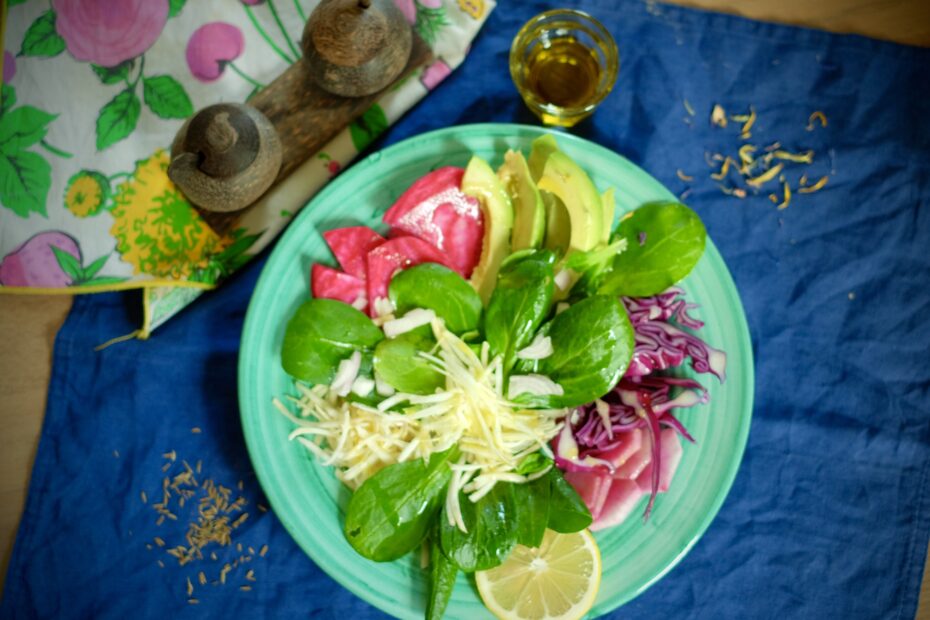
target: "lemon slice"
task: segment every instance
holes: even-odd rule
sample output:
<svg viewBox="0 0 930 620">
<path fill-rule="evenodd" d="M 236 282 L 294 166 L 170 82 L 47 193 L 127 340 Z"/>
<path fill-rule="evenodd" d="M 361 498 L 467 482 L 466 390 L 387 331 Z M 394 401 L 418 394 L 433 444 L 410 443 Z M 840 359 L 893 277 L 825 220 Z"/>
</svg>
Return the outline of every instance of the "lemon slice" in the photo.
<svg viewBox="0 0 930 620">
<path fill-rule="evenodd" d="M 484 603 L 492 613 L 502 620 L 564 620 L 581 618 L 590 610 L 596 598 L 601 578 L 601 560 L 599 550 L 593 537 L 588 530 L 563 535 L 548 529 L 539 548 L 529 548 L 518 545 L 503 564 L 493 569 L 476 573 L 476 583 Z"/>
</svg>

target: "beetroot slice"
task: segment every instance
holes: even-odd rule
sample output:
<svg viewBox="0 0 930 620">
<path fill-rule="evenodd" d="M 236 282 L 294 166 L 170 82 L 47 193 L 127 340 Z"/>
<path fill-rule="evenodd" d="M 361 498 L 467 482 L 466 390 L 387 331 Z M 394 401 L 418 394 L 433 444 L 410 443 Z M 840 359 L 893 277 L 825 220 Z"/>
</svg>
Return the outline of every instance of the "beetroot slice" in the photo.
<svg viewBox="0 0 930 620">
<path fill-rule="evenodd" d="M 321 264 L 313 264 L 311 270 L 311 290 L 314 297 L 338 300 L 354 306 L 360 297 L 364 298 L 366 293 L 365 281 L 354 276 Z M 363 305 L 360 309 L 364 311 L 366 309 Z"/>
<path fill-rule="evenodd" d="M 611 475 L 595 472 L 565 472 L 564 477 L 572 486 L 584 502 L 595 521 L 600 515 L 608 495 L 612 480 Z"/>
<path fill-rule="evenodd" d="M 339 264 L 346 273 L 362 280 L 366 280 L 366 257 L 369 251 L 385 241 L 383 237 L 373 230 L 365 226 L 353 226 L 330 230 L 323 233 L 324 238 Z"/>
<path fill-rule="evenodd" d="M 449 266 L 465 278 L 469 277 L 480 257 L 484 232 L 483 215 L 478 201 L 462 192 L 460 188 L 464 172 L 462 168 L 448 166 L 436 169 L 414 182 L 384 215 L 383 221 L 392 227 L 392 233 L 399 231 L 419 238 L 433 245 L 449 257 Z"/>
<path fill-rule="evenodd" d="M 596 520 L 591 523 L 590 530 L 595 531 L 618 525 L 627 518 L 636 506 L 643 494 L 642 490 L 634 480 L 614 479 L 611 484 L 603 506 Z"/>
<path fill-rule="evenodd" d="M 369 306 L 369 315 L 375 316 L 376 300 L 386 298 L 388 294 L 388 286 L 391 279 L 397 271 L 419 264 L 431 262 L 442 264 L 451 268 L 447 258 L 435 247 L 423 240 L 412 236 L 404 236 L 390 239 L 370 251 L 367 256 L 367 286 Z"/>
<path fill-rule="evenodd" d="M 674 475 L 682 457 L 683 451 L 676 430 L 667 427 L 661 431 L 659 442 L 659 449 L 661 453 L 661 459 L 658 480 L 657 492 L 666 492 L 669 488 Z M 642 490 L 647 493 L 651 490 L 653 471 L 653 463 L 650 463 L 639 475 L 635 480 Z"/>
</svg>

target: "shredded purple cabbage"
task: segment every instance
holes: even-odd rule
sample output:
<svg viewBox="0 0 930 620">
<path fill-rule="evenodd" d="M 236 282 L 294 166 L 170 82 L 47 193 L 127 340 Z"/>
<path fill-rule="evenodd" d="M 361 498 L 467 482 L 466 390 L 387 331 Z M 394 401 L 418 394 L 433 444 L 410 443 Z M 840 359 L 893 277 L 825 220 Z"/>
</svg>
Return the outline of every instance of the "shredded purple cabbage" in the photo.
<svg viewBox="0 0 930 620">
<path fill-rule="evenodd" d="M 657 371 L 678 367 L 690 358 L 692 368 L 697 372 L 715 374 L 722 382 L 725 377 L 726 353 L 706 344 L 702 339 L 680 328 L 698 330 L 704 323 L 689 315 L 688 311 L 697 305 L 685 302 L 683 289 L 673 287 L 658 295 L 642 298 L 622 297 L 635 331 L 635 347 L 630 366 L 624 376 L 614 389 L 602 398 L 609 408 L 609 430 L 594 402 L 579 407 L 572 416 L 572 427 L 581 458 L 617 446 L 621 433 L 638 428 L 649 428 L 648 420 L 641 414 L 647 401 L 659 424 L 675 429 L 686 440 L 694 442 L 693 438 L 671 411 L 676 408 L 683 408 L 708 402 L 707 391 L 695 380 L 659 375 Z"/>
<path fill-rule="evenodd" d="M 645 376 L 657 371 L 681 366 L 688 357 L 695 372 L 713 374 L 722 382 L 725 378 L 726 353 L 708 345 L 701 339 L 671 324 L 668 320 L 673 320 L 682 327 L 698 330 L 704 323 L 690 316 L 687 311 L 697 306 L 678 298 L 684 294 L 680 288 L 674 287 L 656 296 L 644 298 L 623 297 L 622 301 L 626 307 L 635 331 L 635 349 L 625 377 Z"/>
</svg>

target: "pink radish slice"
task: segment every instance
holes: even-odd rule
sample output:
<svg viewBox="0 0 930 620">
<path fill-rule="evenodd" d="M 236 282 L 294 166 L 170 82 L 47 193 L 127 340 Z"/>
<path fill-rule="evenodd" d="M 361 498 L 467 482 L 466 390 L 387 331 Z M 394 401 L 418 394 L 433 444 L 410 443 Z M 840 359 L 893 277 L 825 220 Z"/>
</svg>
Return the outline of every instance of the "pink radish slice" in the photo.
<svg viewBox="0 0 930 620">
<path fill-rule="evenodd" d="M 651 444 L 649 441 L 642 441 L 640 449 L 621 467 L 616 470 L 614 474 L 614 479 L 628 479 L 633 480 L 637 479 L 652 461 Z"/>
<path fill-rule="evenodd" d="M 323 233 L 323 237 L 330 248 L 339 264 L 346 273 L 362 280 L 366 280 L 366 256 L 373 248 L 384 243 L 385 239 L 375 231 L 365 226 L 355 226 L 330 230 Z"/>
<path fill-rule="evenodd" d="M 313 264 L 311 270 L 311 290 L 314 297 L 338 300 L 354 306 L 361 296 L 363 299 L 366 293 L 365 281 L 359 278 L 321 264 Z M 360 310 L 366 310 L 364 305 Z"/>
<path fill-rule="evenodd" d="M 614 479 L 609 487 L 609 491 L 601 511 L 590 527 L 591 532 L 618 525 L 626 519 L 636 506 L 644 492 L 635 481 Z"/>
<path fill-rule="evenodd" d="M 464 172 L 461 168 L 447 166 L 439 168 L 415 181 L 385 214 L 382 220 L 392 228 L 392 233 L 400 231 L 427 241 L 448 256 L 449 266 L 464 277 L 468 278 L 480 258 L 484 233 L 483 215 L 478 201 L 462 192 L 460 188 Z"/>
<path fill-rule="evenodd" d="M 658 492 L 666 492 L 669 488 L 674 475 L 680 462 L 683 452 L 677 433 L 673 428 L 665 428 L 660 435 L 659 447 L 662 456 L 659 477 Z M 652 483 L 652 465 L 651 463 L 636 477 L 636 482 L 645 493 L 650 492 Z"/>
<path fill-rule="evenodd" d="M 404 236 L 390 239 L 370 251 L 367 257 L 367 284 L 369 308 L 369 315 L 374 316 L 377 300 L 387 297 L 388 285 L 391 279 L 397 271 L 419 264 L 430 262 L 442 264 L 451 268 L 446 256 L 434 246 L 419 238 L 410 236 Z"/>
<path fill-rule="evenodd" d="M 585 503 L 594 519 L 598 519 L 608 495 L 612 480 L 610 476 L 606 474 L 591 472 L 565 472 L 564 477 L 573 487 Z"/>
</svg>

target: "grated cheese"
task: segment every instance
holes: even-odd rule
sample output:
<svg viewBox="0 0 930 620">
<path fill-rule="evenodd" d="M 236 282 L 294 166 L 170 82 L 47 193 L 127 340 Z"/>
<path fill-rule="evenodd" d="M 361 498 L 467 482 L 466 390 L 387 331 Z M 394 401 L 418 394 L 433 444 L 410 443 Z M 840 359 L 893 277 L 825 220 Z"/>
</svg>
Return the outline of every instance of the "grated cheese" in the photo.
<svg viewBox="0 0 930 620">
<path fill-rule="evenodd" d="M 298 441 L 324 464 L 334 466 L 338 478 L 353 489 L 387 465 L 428 456 L 457 444 L 461 452 L 459 460 L 451 465 L 452 475 L 445 501 L 450 523 L 466 532 L 460 508 L 460 490 L 472 501 L 476 501 L 491 491 L 497 482 L 525 483 L 529 478 L 514 472 L 522 459 L 541 449 L 550 454 L 548 442 L 560 432 L 567 409 L 527 410 L 503 395 L 503 368 L 499 356 L 489 360 L 486 346 L 478 355 L 461 339 L 446 329 L 442 320 L 435 318 L 429 323 L 437 343 L 433 354 L 421 354 L 433 368 L 446 377 L 445 389 L 429 395 L 396 393 L 374 407 L 346 401 L 326 385 L 308 386 L 297 382 L 298 395 L 292 399 L 297 411 L 296 415 L 279 400 L 273 401 L 279 411 L 295 424 L 288 438 Z M 395 407 L 403 407 L 403 413 L 394 412 Z"/>
</svg>

